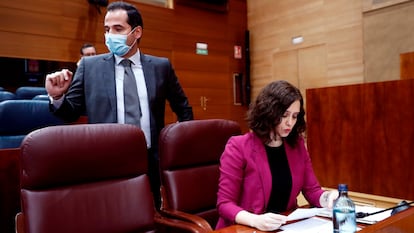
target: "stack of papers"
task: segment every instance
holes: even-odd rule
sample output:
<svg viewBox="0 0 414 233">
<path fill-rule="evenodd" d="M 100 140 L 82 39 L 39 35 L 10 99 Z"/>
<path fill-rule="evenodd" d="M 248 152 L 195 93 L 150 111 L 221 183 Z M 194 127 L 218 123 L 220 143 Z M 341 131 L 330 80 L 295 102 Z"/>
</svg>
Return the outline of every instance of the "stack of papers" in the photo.
<svg viewBox="0 0 414 233">
<path fill-rule="evenodd" d="M 315 216 L 332 217 L 332 210 L 325 208 L 298 208 L 289 215 L 287 216 L 287 220 L 290 221 L 305 219 L 303 220 L 281 226 L 280 230 L 281 229 L 283 233 L 298 233 L 302 232 L 311 233 L 332 233 L 333 229 L 332 220 L 318 217 Z M 358 212 L 365 212 L 369 213 L 377 211 L 382 209 L 377 208 L 373 209 L 368 209 L 364 208 L 356 208 Z M 375 215 L 369 216 L 363 219 L 370 217 L 375 217 Z M 380 218 L 377 215 L 375 221 Z M 362 230 L 358 226 L 357 231 Z"/>
<path fill-rule="evenodd" d="M 301 232 L 312 233 L 332 233 L 333 229 L 332 221 L 329 220 L 316 217 L 312 217 L 301 221 L 285 225 L 284 225 L 279 229 L 283 230 L 283 233 L 297 233 Z"/>
<path fill-rule="evenodd" d="M 317 215 L 322 212 L 326 211 L 328 209 L 324 208 L 299 208 L 297 209 L 287 216 L 287 221 L 292 221 L 307 218 L 313 217 Z"/>
</svg>

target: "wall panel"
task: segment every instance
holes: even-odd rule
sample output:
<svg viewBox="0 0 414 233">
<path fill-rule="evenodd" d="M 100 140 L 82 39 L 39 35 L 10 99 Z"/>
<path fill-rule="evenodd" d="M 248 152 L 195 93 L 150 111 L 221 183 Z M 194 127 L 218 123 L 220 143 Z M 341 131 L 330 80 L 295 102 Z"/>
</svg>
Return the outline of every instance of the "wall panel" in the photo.
<svg viewBox="0 0 414 233">
<path fill-rule="evenodd" d="M 364 38 L 365 70 L 365 81 L 368 82 L 395 80 L 400 79 L 400 63 L 399 58 L 400 54 L 414 51 L 414 0 L 401 4 L 380 9 L 375 11 L 371 11 L 364 14 Z"/>
<path fill-rule="evenodd" d="M 342 85 L 346 84 L 361 83 L 364 79 L 363 75 L 362 12 L 362 4 L 360 0 L 343 0 L 329 1 L 313 0 L 291 1 L 287 0 L 271 1 L 260 1 L 248 0 L 248 28 L 251 33 L 252 69 L 253 98 L 265 84 L 280 77 L 273 76 L 278 72 L 272 71 L 272 57 L 279 53 L 290 51 L 296 52 L 310 47 L 324 45 L 325 49 L 324 62 L 320 63 L 321 67 L 314 67 L 326 76 L 317 78 L 303 75 L 299 78 L 299 88 L 303 90 L 314 87 Z M 301 35 L 304 39 L 303 43 L 295 45 L 291 42 L 292 38 Z M 293 80 L 297 77 L 284 77 L 288 80 Z"/>
<path fill-rule="evenodd" d="M 403 79 L 413 79 L 414 77 L 414 52 L 410 52 L 408 53 L 404 53 L 400 54 L 400 78 Z"/>
<path fill-rule="evenodd" d="M 322 186 L 334 188 L 340 183 L 347 183 L 351 191 L 373 194 L 410 200 L 414 199 L 414 186 L 410 184 L 414 177 L 412 166 L 414 162 L 414 157 L 412 156 L 414 136 L 414 123 L 410 119 L 414 118 L 413 100 L 414 90 L 414 79 L 401 80 L 309 89 L 307 91 L 307 120 L 308 124 L 307 137 L 308 146 L 315 172 Z"/>
</svg>

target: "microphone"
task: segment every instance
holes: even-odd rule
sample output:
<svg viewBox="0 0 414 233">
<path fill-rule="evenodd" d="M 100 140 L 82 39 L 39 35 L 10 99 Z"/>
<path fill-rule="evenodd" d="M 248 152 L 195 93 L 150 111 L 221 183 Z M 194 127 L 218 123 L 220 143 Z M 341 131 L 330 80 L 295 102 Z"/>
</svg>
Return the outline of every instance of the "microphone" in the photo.
<svg viewBox="0 0 414 233">
<path fill-rule="evenodd" d="M 356 214 L 356 218 L 362 218 L 373 215 L 377 214 L 390 210 L 392 210 L 391 215 L 393 215 L 404 210 L 409 208 L 412 203 L 413 205 L 414 201 L 408 202 L 404 200 L 403 200 L 396 206 L 378 211 L 370 213 L 358 212 Z"/>
</svg>

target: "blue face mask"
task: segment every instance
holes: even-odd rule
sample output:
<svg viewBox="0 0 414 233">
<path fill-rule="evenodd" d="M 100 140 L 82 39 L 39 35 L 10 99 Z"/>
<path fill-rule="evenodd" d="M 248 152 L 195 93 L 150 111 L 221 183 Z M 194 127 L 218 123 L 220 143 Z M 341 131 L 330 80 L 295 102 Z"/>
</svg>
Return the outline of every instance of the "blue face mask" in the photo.
<svg viewBox="0 0 414 233">
<path fill-rule="evenodd" d="M 122 57 L 123 56 L 128 53 L 131 48 L 136 42 L 136 39 L 134 42 L 130 47 L 126 44 L 129 34 L 133 32 L 135 30 L 134 28 L 131 32 L 126 35 L 119 34 L 105 33 L 105 43 L 110 52 L 114 53 L 114 54 Z"/>
</svg>

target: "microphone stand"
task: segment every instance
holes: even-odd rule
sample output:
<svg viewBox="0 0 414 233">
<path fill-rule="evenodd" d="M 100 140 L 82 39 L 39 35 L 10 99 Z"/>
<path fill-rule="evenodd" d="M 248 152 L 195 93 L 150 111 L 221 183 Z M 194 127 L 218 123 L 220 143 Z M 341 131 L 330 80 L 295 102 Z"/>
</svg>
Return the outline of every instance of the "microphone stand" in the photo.
<svg viewBox="0 0 414 233">
<path fill-rule="evenodd" d="M 368 213 L 360 212 L 356 213 L 356 218 L 362 218 L 373 215 L 377 214 L 390 210 L 394 210 L 399 208 L 402 207 L 406 206 L 407 208 L 411 207 L 409 206 L 414 203 L 414 201 L 412 201 L 407 203 L 406 201 L 402 201 L 401 203 L 396 206 L 389 208 L 374 212 L 370 213 Z M 405 208 L 398 211 L 398 212 L 407 209 Z M 393 215 L 393 214 L 394 213 L 390 214 Z"/>
</svg>

